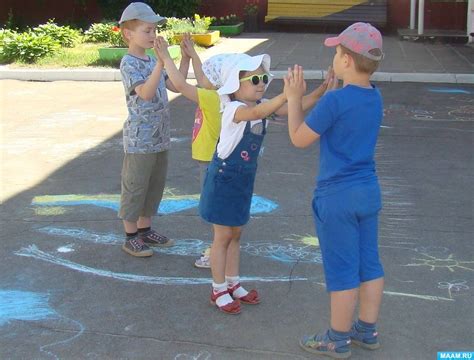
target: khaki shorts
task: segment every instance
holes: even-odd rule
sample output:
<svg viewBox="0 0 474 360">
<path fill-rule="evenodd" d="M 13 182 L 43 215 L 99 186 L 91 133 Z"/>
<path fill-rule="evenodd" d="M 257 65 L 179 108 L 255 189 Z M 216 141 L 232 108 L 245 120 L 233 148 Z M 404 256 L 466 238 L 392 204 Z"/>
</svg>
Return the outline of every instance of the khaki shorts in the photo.
<svg viewBox="0 0 474 360">
<path fill-rule="evenodd" d="M 121 176 L 121 196 L 120 207 L 118 215 L 121 219 L 132 222 L 137 222 L 139 217 L 150 217 L 156 214 L 164 192 L 168 163 L 168 150 L 163 152 L 148 154 L 129 154 L 125 153 Z"/>
</svg>

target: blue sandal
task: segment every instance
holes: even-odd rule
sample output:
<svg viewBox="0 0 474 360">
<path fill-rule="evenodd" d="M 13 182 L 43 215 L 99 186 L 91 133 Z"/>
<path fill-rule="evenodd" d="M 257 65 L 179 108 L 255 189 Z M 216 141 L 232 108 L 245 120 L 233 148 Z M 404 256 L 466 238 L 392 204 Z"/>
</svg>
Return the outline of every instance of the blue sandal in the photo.
<svg viewBox="0 0 474 360">
<path fill-rule="evenodd" d="M 306 351 L 312 353 L 326 356 L 337 359 L 345 359 L 351 357 L 351 352 L 350 348 L 351 340 L 333 341 L 329 338 L 328 331 L 323 334 L 316 334 L 311 336 L 307 336 L 303 337 L 300 341 L 300 346 Z"/>
<path fill-rule="evenodd" d="M 361 331 L 357 330 L 355 323 L 354 323 L 350 331 L 350 336 L 352 343 L 365 349 L 371 350 L 375 350 L 380 348 L 380 344 L 378 341 L 378 334 L 376 330 L 368 331 Z"/>
</svg>

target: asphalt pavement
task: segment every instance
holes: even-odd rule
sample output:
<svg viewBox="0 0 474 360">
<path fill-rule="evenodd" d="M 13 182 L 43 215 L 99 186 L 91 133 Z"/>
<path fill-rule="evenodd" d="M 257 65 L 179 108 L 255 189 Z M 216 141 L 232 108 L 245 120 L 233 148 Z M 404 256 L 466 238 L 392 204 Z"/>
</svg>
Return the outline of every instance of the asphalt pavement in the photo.
<svg viewBox="0 0 474 360">
<path fill-rule="evenodd" d="M 199 192 L 199 168 L 191 159 L 191 132 L 195 106 L 179 95 L 171 98 L 173 140 L 165 196 L 158 216 L 153 221 L 154 228 L 176 240 L 176 247 L 158 251 L 149 259 L 133 258 L 120 250 L 123 228 L 116 214 L 120 189 L 120 173 L 122 157 L 121 130 L 126 111 L 121 82 L 28 82 L 1 80 L 0 87 L 2 101 L 0 287 L 0 359 L 240 359 L 317 359 L 299 348 L 298 337 L 327 328 L 329 319 L 329 305 L 310 206 L 318 162 L 318 146 L 297 150 L 290 145 L 285 120 L 272 121 L 264 143 L 265 151 L 260 160 L 251 220 L 244 230 L 242 240 L 241 275 L 245 286 L 258 288 L 263 302 L 257 306 L 245 306 L 239 316 L 224 315 L 209 304 L 211 271 L 192 267 L 195 259 L 211 240 L 211 228 L 198 217 L 196 204 Z M 474 285 L 473 204 L 473 155 L 474 86 L 450 84 L 378 83 L 384 97 L 385 116 L 377 148 L 377 168 L 383 192 L 384 207 L 380 219 L 380 251 L 386 274 L 386 284 L 379 324 L 381 349 L 373 352 L 353 348 L 353 359 L 436 359 L 436 351 L 474 350 L 472 333 L 473 315 L 472 289 Z M 267 94 L 270 98 L 282 90 L 282 82 L 275 79 Z M 310 80 L 309 89 L 319 84 Z"/>
</svg>

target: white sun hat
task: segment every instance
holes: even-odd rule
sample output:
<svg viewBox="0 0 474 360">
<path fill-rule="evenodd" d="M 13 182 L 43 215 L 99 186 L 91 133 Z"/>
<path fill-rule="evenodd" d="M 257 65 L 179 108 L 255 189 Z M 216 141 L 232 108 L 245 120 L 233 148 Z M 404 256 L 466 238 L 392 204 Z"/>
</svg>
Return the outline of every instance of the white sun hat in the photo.
<svg viewBox="0 0 474 360">
<path fill-rule="evenodd" d="M 234 54 L 233 56 L 229 56 L 222 66 L 221 73 L 222 78 L 221 81 L 222 86 L 217 91 L 219 95 L 228 95 L 238 91 L 240 85 L 239 71 L 253 71 L 257 69 L 261 66 L 263 67 L 264 71 L 270 74 L 270 67 L 271 59 L 268 54 L 264 54 L 255 56 L 251 56 L 247 54 Z M 265 88 L 268 86 L 273 76 L 270 76 L 269 82 Z"/>
<path fill-rule="evenodd" d="M 218 89 L 223 86 L 222 79 L 222 70 L 223 66 L 227 61 L 231 57 L 237 55 L 236 53 L 224 53 L 220 54 L 214 55 L 202 63 L 202 69 L 204 73 L 208 79 L 211 83 L 213 85 Z"/>
</svg>

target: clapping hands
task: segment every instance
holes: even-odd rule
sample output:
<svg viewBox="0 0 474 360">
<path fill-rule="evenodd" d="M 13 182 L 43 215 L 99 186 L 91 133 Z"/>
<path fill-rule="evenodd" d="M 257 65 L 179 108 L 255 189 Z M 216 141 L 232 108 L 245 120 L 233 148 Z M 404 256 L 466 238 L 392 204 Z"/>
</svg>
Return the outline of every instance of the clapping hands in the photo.
<svg viewBox="0 0 474 360">
<path fill-rule="evenodd" d="M 168 44 L 164 38 L 160 36 L 159 36 L 155 39 L 154 43 L 154 47 L 153 48 L 155 53 L 158 60 L 159 61 L 163 63 L 169 58 L 171 58 L 171 57 L 168 50 Z"/>
<path fill-rule="evenodd" d="M 294 65 L 293 69 L 289 67 L 287 75 L 284 78 L 284 94 L 288 100 L 298 98 L 302 98 L 306 91 L 306 83 L 304 79 L 302 66 Z"/>
<path fill-rule="evenodd" d="M 181 51 L 182 57 L 186 57 L 191 58 L 198 55 L 194 47 L 194 44 L 191 37 L 189 33 L 185 33 L 187 34 L 184 34 L 180 44 Z"/>
</svg>

